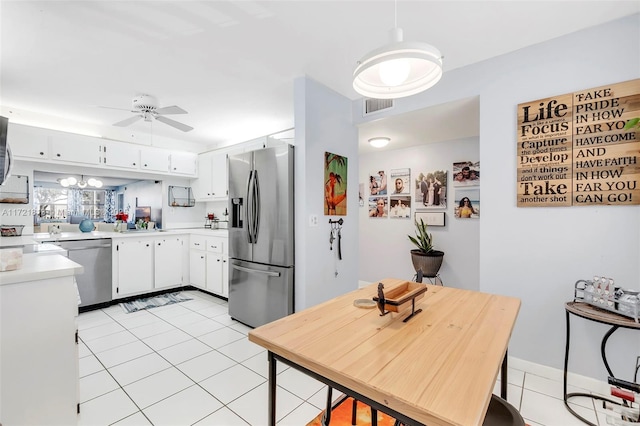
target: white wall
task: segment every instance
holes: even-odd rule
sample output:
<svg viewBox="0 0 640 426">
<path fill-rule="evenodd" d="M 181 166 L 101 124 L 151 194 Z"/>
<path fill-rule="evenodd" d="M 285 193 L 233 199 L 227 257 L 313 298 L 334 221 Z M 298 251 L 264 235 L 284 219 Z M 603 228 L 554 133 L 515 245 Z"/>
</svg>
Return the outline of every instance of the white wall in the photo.
<svg viewBox="0 0 640 426">
<path fill-rule="evenodd" d="M 441 82 L 427 92 L 398 101 L 392 113 L 396 114 L 470 96 L 480 95 L 480 143 L 482 212 L 480 222 L 480 291 L 515 296 L 523 301 L 510 346 L 510 354 L 519 358 L 559 368 L 563 365 L 565 338 L 565 318 L 564 303 L 572 299 L 575 280 L 596 275 L 612 276 L 623 287 L 640 289 L 640 206 L 588 206 L 561 208 L 516 208 L 516 111 L 519 103 L 634 79 L 640 78 L 640 56 L 634 43 L 640 39 L 640 15 L 636 15 L 578 32 L 470 66 L 445 73 Z M 573 317 L 570 371 L 600 379 L 607 378 L 600 356 L 600 342 L 608 327 Z M 614 374 L 631 380 L 636 357 L 640 351 L 640 334 L 620 329 L 609 341 L 608 358 Z M 354 102 L 353 111 L 361 111 L 361 102 Z M 354 112 L 354 120 L 367 120 L 359 118 Z"/>
<path fill-rule="evenodd" d="M 306 77 L 299 77 L 294 83 L 296 182 L 295 198 L 296 220 L 296 267 L 295 306 L 297 311 L 357 288 L 358 284 L 358 154 L 357 131 L 352 123 L 351 101 Z M 341 216 L 344 220 L 342 231 L 342 261 L 336 260 L 336 248 L 329 250 L 329 217 L 338 220 L 339 216 L 324 216 L 324 155 L 326 151 L 344 156 L 348 158 L 347 199 L 347 216 Z M 318 215 L 318 227 L 309 226 L 310 214 Z M 338 275 L 333 275 L 337 267 Z"/>
<path fill-rule="evenodd" d="M 439 273 L 445 285 L 453 287 L 474 290 L 479 290 L 479 235 L 480 219 L 455 219 L 454 214 L 454 205 L 455 189 L 453 185 L 451 173 L 452 163 L 459 161 L 479 161 L 479 143 L 477 137 L 458 140 L 427 144 L 399 150 L 376 152 L 360 156 L 360 172 L 359 181 L 365 184 L 365 206 L 359 208 L 360 233 L 359 238 L 359 279 L 369 282 L 387 277 L 411 280 L 415 274 L 409 251 L 415 247 L 408 239 L 407 234 L 415 235 L 413 216 L 417 199 L 412 197 L 412 219 L 376 218 L 368 218 L 368 176 L 373 172 L 379 170 L 389 170 L 397 168 L 410 168 L 412 174 L 411 181 L 415 180 L 418 173 L 436 170 L 447 170 L 447 202 L 445 227 L 429 226 L 428 231 L 433 235 L 435 248 L 446 253 Z M 416 134 L 417 141 L 421 138 Z M 390 179 L 389 186 L 393 185 Z"/>
</svg>

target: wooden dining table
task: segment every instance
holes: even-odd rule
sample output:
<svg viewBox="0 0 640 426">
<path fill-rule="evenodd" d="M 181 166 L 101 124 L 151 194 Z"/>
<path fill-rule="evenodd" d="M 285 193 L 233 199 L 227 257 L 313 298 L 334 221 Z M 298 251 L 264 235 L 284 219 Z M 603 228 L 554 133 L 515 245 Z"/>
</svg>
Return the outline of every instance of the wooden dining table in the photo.
<svg viewBox="0 0 640 426">
<path fill-rule="evenodd" d="M 482 425 L 498 374 L 502 368 L 502 397 L 506 399 L 507 367 L 507 348 L 520 306 L 520 300 L 512 297 L 426 284 L 427 290 L 414 306 L 423 310 L 406 322 L 402 321 L 411 313 L 411 309 L 382 315 L 378 309 L 364 309 L 353 305 L 356 299 L 371 299 L 378 295 L 378 281 L 367 286 L 249 331 L 249 340 L 267 349 L 269 362 L 269 426 L 276 426 L 276 362 L 283 362 L 350 396 L 409 425 Z M 387 292 L 407 281 L 388 278 L 380 281 Z"/>
</svg>

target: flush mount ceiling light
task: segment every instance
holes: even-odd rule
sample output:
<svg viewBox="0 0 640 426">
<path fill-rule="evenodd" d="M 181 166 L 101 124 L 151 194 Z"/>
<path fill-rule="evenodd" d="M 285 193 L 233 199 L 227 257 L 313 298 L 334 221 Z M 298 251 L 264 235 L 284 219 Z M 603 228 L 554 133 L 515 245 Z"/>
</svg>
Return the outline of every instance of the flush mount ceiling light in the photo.
<svg viewBox="0 0 640 426">
<path fill-rule="evenodd" d="M 368 140 L 369 144 L 374 147 L 377 148 L 381 148 L 385 146 L 390 142 L 390 138 L 386 137 L 375 137 L 377 138 L 372 138 Z"/>
<path fill-rule="evenodd" d="M 353 74 L 353 88 L 360 94 L 367 97 L 378 99 L 394 99 L 413 95 L 428 89 L 436 84 L 442 76 L 442 55 L 438 49 L 426 43 L 403 41 L 403 31 L 396 24 L 391 31 L 391 43 L 370 52 L 360 60 Z"/>
</svg>

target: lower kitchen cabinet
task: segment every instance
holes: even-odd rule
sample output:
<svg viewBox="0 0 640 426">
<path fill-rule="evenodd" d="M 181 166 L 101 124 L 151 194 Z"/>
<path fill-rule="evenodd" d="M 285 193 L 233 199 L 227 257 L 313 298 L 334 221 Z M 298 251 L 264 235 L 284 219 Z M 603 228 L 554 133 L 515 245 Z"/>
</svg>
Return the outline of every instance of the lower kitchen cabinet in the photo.
<svg viewBox="0 0 640 426">
<path fill-rule="evenodd" d="M 5 425 L 77 425 L 77 409 L 79 401 L 78 382 L 79 378 L 76 318 L 78 297 L 74 282 L 75 278 L 71 275 L 25 282 L 0 285 L 0 333 L 2 340 L 0 347 L 0 421 Z"/>
<path fill-rule="evenodd" d="M 154 241 L 151 239 L 136 239 L 129 238 L 118 240 L 113 246 L 113 256 L 115 268 L 114 275 L 118 279 L 114 291 L 114 299 L 134 294 L 153 291 L 154 285 L 153 277 L 154 259 Z"/>
<path fill-rule="evenodd" d="M 183 237 L 172 237 L 155 240 L 154 251 L 154 288 L 157 289 L 180 286 L 182 285 L 183 269 L 182 257 L 183 249 Z"/>
<path fill-rule="evenodd" d="M 162 237 L 127 237 L 114 239 L 112 247 L 113 273 L 114 280 L 113 295 L 114 299 L 176 287 L 182 286 L 184 282 L 183 277 L 189 272 L 186 267 L 189 260 L 187 247 L 185 243 L 189 237 L 185 235 L 171 235 L 166 234 Z"/>
<path fill-rule="evenodd" d="M 193 286 L 203 289 L 206 289 L 206 252 L 202 250 L 190 250 L 190 281 Z"/>
<path fill-rule="evenodd" d="M 227 238 L 222 237 L 195 235 L 191 235 L 190 264 L 190 281 L 192 285 L 220 296 L 228 297 L 228 256 L 226 252 Z"/>
</svg>

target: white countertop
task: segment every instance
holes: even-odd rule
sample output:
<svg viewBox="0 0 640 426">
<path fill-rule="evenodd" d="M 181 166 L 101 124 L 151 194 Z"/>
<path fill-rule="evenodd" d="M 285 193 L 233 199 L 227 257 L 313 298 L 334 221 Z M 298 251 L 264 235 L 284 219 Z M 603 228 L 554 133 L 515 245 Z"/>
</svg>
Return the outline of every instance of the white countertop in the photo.
<svg viewBox="0 0 640 426">
<path fill-rule="evenodd" d="M 222 237 L 228 237 L 228 230 L 224 229 L 191 228 L 185 229 L 176 229 L 148 231 L 112 232 L 99 231 L 85 232 L 63 232 L 56 236 L 53 236 L 48 233 L 36 233 L 30 236 L 16 237 L 4 237 L 13 239 L 20 238 L 30 239 L 24 244 L 31 244 L 35 242 L 65 241 L 107 238 L 115 239 L 122 238 L 135 238 L 158 237 L 169 235 L 187 235 L 191 234 L 206 235 L 212 235 Z M 11 244 L 15 246 L 20 244 Z"/>
<path fill-rule="evenodd" d="M 17 270 L 11 271 L 0 272 L 0 285 L 5 285 L 25 282 L 42 280 L 80 274 L 84 271 L 83 267 L 62 255 L 54 254 L 43 256 L 35 254 L 27 254 L 23 255 L 22 268 Z"/>
<path fill-rule="evenodd" d="M 12 247 L 16 246 L 22 246 L 36 243 L 32 234 L 28 236 L 24 236 L 4 237 L 0 237 L 0 248 Z"/>
</svg>

